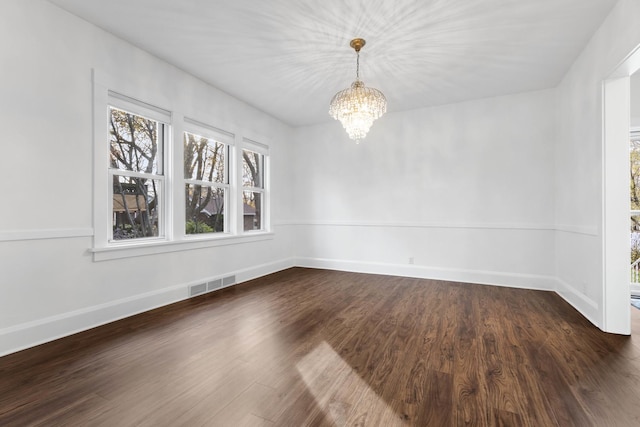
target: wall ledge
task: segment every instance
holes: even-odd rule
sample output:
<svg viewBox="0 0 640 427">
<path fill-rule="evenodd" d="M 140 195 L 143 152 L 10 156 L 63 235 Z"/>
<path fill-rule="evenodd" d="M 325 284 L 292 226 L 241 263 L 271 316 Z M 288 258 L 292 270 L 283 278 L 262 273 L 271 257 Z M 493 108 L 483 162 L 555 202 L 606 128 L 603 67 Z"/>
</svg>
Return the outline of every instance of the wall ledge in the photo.
<svg viewBox="0 0 640 427">
<path fill-rule="evenodd" d="M 57 239 L 81 237 L 93 237 L 93 229 L 88 227 L 86 228 L 69 228 L 47 229 L 8 230 L 0 230 L 0 241 L 15 241 L 34 240 Z"/>
</svg>

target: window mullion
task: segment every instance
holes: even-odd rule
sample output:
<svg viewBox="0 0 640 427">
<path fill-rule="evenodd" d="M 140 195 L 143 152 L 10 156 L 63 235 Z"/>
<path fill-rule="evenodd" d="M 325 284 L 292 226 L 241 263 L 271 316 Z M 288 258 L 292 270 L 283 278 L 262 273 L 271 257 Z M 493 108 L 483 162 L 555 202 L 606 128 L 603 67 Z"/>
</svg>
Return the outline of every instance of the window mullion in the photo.
<svg viewBox="0 0 640 427">
<path fill-rule="evenodd" d="M 138 172 L 126 170 L 110 168 L 109 171 L 115 175 L 135 178 L 152 179 L 160 179 L 164 180 L 166 175 L 159 175 L 141 172 Z"/>
<path fill-rule="evenodd" d="M 190 179 L 184 179 L 185 183 L 188 184 L 198 185 L 205 186 L 215 187 L 224 189 L 228 189 L 230 185 L 226 184 L 209 181 L 198 180 Z"/>
<path fill-rule="evenodd" d="M 243 186 L 242 189 L 243 191 L 256 192 L 264 192 L 264 188 L 262 187 L 253 187 Z"/>
</svg>

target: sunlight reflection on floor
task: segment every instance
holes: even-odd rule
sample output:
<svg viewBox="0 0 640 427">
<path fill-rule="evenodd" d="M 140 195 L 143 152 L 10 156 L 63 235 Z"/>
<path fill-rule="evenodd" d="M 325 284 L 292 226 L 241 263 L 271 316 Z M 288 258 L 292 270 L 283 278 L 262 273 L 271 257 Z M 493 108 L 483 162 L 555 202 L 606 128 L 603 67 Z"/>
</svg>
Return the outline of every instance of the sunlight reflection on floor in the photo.
<svg viewBox="0 0 640 427">
<path fill-rule="evenodd" d="M 333 349 L 330 345 L 324 341 L 303 358 L 296 366 L 309 391 L 315 399 L 317 405 L 322 411 L 327 420 L 339 426 L 348 425 L 401 425 L 398 417 L 385 401 L 374 392 L 368 385 Z"/>
</svg>

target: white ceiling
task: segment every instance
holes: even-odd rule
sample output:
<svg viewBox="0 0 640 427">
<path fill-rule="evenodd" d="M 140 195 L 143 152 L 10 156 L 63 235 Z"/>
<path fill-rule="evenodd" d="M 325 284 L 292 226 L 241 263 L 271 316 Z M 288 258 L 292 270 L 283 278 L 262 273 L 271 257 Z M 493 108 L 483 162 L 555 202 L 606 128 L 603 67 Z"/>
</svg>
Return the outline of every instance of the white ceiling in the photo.
<svg viewBox="0 0 640 427">
<path fill-rule="evenodd" d="M 617 0 L 107 0 L 49 0 L 55 4 L 140 47 L 236 97 L 294 126 L 313 124 L 331 120 L 327 113 L 328 104 L 334 93 L 348 86 L 355 78 L 355 55 L 348 42 L 355 37 L 365 38 L 367 42 L 361 53 L 361 76 L 366 85 L 381 89 L 388 98 L 390 112 L 499 95 L 555 87 Z"/>
</svg>

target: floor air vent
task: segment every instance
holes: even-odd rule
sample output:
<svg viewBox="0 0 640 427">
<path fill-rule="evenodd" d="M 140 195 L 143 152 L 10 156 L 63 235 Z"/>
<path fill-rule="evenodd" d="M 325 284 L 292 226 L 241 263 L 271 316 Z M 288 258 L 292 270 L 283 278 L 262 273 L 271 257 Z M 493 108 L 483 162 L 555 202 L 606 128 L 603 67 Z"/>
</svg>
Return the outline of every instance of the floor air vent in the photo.
<svg viewBox="0 0 640 427">
<path fill-rule="evenodd" d="M 201 283 L 203 284 L 199 284 L 190 286 L 189 291 L 190 296 L 193 296 L 201 294 L 206 292 L 207 290 L 207 284 L 205 283 Z"/>
<path fill-rule="evenodd" d="M 223 286 L 228 286 L 236 283 L 236 279 L 235 275 L 231 275 L 233 276 L 229 276 L 222 279 L 222 282 Z"/>
<path fill-rule="evenodd" d="M 212 291 L 218 289 L 222 287 L 222 279 L 215 279 L 217 280 L 209 281 L 207 284 L 207 291 Z"/>
</svg>

